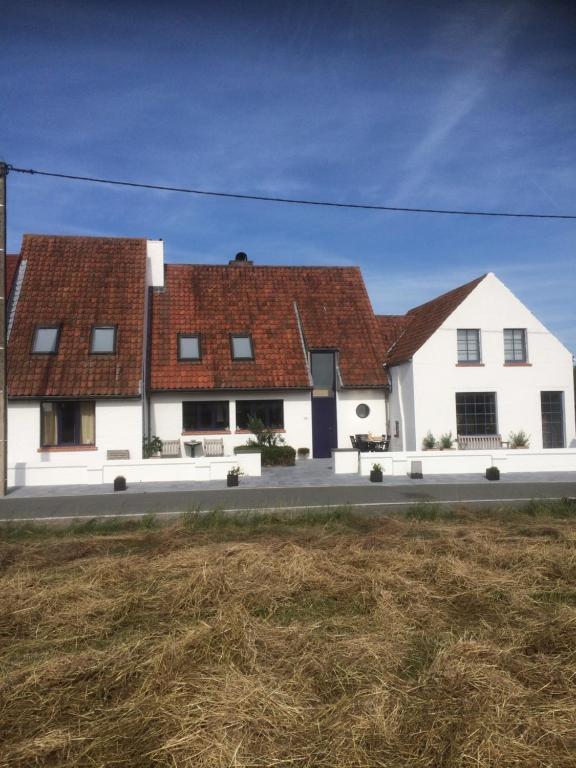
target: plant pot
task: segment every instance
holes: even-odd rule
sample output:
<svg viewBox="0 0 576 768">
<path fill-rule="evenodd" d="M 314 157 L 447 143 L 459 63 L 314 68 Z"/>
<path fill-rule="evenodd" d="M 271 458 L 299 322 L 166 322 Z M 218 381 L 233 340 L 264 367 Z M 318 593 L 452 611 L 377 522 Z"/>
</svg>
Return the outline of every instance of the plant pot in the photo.
<svg viewBox="0 0 576 768">
<path fill-rule="evenodd" d="M 228 474 L 227 477 L 227 487 L 235 487 L 239 485 L 239 476 L 234 474 Z"/>
<path fill-rule="evenodd" d="M 485 478 L 490 481 L 495 481 L 500 480 L 500 470 L 496 467 L 490 467 L 486 469 Z"/>
<path fill-rule="evenodd" d="M 380 482 L 380 484 L 383 480 L 383 472 L 380 470 L 371 470 L 370 473 L 370 481 L 373 482 Z"/>
</svg>

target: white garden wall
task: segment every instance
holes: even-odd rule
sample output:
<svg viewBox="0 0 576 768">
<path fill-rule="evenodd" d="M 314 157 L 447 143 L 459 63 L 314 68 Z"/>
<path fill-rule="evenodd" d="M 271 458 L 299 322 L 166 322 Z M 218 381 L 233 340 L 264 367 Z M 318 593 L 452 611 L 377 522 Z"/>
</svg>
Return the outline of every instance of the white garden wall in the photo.
<svg viewBox="0 0 576 768">
<path fill-rule="evenodd" d="M 189 441 L 213 437 L 222 437 L 224 441 L 224 450 L 226 455 L 232 455 L 234 446 L 245 444 L 252 435 L 244 430 L 236 430 L 236 400 L 284 400 L 284 417 L 285 431 L 280 433 L 287 444 L 295 448 L 307 447 L 312 451 L 312 425 L 310 392 L 278 391 L 279 392 L 235 391 L 224 393 L 210 392 L 156 393 L 151 396 L 151 433 L 166 441 L 180 439 L 182 443 Z M 193 400 L 216 401 L 228 401 L 230 428 L 223 432 L 203 432 L 183 434 L 182 423 L 182 402 Z"/>
<path fill-rule="evenodd" d="M 374 463 L 382 465 L 384 475 L 393 476 L 405 476 L 411 471 L 411 461 L 421 461 L 423 475 L 451 475 L 484 473 L 487 467 L 496 466 L 502 473 L 521 472 L 576 472 L 576 449 L 527 450 L 523 449 L 510 450 L 477 451 L 470 450 L 389 452 L 383 453 L 360 453 L 360 475 L 368 476 Z"/>
<path fill-rule="evenodd" d="M 387 430 L 386 419 L 386 402 L 384 390 L 370 389 L 346 389 L 337 391 L 337 412 L 338 448 L 351 448 L 350 435 L 372 433 L 376 435 L 386 434 Z M 362 404 L 368 405 L 369 415 L 365 418 L 360 418 L 356 413 L 356 408 Z"/>
<path fill-rule="evenodd" d="M 505 441 L 511 431 L 524 430 L 531 435 L 530 446 L 536 449 L 542 448 L 542 433 L 540 391 L 563 391 L 566 447 L 576 447 L 572 355 L 509 290 L 499 279 L 490 273 L 462 303 L 413 357 L 415 417 L 415 450 L 420 448 L 422 439 L 429 429 L 437 437 L 449 431 L 456 437 L 455 392 L 496 392 L 498 430 Z M 527 328 L 528 365 L 504 365 L 503 328 Z M 458 328 L 481 329 L 481 365 L 457 365 L 457 332 Z"/>
<path fill-rule="evenodd" d="M 47 450 L 40 447 L 40 401 L 10 401 L 8 405 L 8 485 L 28 485 L 35 468 L 41 468 L 45 482 L 35 484 L 57 484 L 101 482 L 90 478 L 90 469 L 101 468 L 106 459 L 106 450 L 129 449 L 131 459 L 142 459 L 142 405 L 140 400 L 96 400 L 95 411 L 95 448 L 86 450 L 71 449 Z M 85 479 L 76 479 L 83 473 L 76 471 L 77 467 L 85 467 Z"/>
</svg>

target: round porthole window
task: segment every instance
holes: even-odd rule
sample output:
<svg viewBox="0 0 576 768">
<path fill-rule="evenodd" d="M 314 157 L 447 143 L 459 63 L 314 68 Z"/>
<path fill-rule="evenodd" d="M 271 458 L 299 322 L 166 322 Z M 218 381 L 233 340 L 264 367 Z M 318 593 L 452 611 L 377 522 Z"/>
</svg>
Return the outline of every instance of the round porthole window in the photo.
<svg viewBox="0 0 576 768">
<path fill-rule="evenodd" d="M 370 411 L 370 409 L 368 405 L 364 404 L 359 404 L 356 409 L 356 415 L 360 418 L 365 418 L 369 415 Z"/>
</svg>

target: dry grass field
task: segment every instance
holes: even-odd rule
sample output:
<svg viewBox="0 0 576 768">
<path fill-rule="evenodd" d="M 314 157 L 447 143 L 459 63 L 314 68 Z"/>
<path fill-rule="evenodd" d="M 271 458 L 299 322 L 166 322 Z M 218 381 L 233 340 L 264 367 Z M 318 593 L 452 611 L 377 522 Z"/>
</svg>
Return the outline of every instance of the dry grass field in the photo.
<svg viewBox="0 0 576 768">
<path fill-rule="evenodd" d="M 432 507 L 417 507 L 404 516 L 360 518 L 345 510 L 283 518 L 192 514 L 161 528 L 153 520 L 79 524 L 67 529 L 13 526 L 0 530 L 1 597 L 0 602 L 0 767 L 30 766 L 210 768 L 284 766 L 299 768 L 371 767 L 402 768 L 495 767 L 560 768 L 576 764 L 576 509 L 570 502 L 506 512 L 451 512 Z"/>
</svg>

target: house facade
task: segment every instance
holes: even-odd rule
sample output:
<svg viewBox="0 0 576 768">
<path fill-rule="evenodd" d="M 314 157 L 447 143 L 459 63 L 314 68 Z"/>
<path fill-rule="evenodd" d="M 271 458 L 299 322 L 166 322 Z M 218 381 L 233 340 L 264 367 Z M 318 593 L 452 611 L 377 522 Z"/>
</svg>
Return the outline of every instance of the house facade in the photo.
<svg viewBox="0 0 576 768">
<path fill-rule="evenodd" d="M 502 434 L 522 430 L 530 434 L 532 448 L 575 446 L 572 356 L 493 274 L 485 275 L 401 316 L 375 316 L 358 268 L 260 266 L 252 264 L 243 253 L 223 265 L 164 264 L 163 242 L 140 239 L 25 235 L 20 255 L 8 258 L 8 484 L 26 485 L 38 467 L 46 483 L 99 482 L 103 467 L 117 452 L 141 460 L 143 440 L 155 434 L 165 441 L 199 441 L 216 436 L 223 440 L 226 455 L 249 438 L 248 419 L 257 417 L 295 448 L 308 448 L 313 457 L 329 457 L 334 448 L 349 448 L 351 434 L 390 434 L 392 451 L 419 449 L 425 434 Z"/>
</svg>

